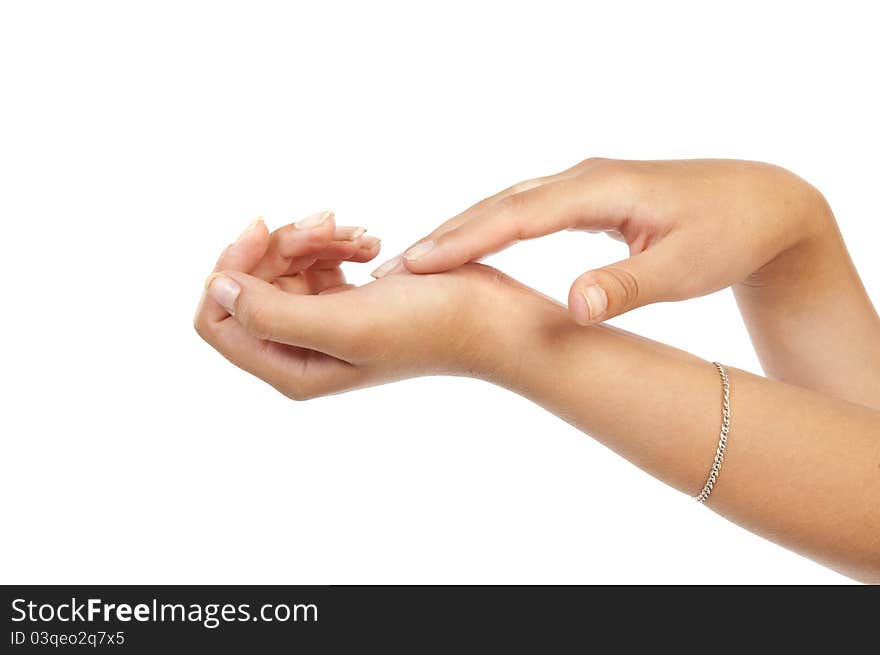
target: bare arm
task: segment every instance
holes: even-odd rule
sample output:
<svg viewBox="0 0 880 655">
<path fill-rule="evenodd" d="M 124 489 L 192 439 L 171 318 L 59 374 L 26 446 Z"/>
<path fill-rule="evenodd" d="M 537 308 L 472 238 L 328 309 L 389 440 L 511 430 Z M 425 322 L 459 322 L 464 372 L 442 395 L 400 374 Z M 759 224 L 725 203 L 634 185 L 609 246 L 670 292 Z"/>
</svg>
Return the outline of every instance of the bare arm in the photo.
<svg viewBox="0 0 880 655">
<path fill-rule="evenodd" d="M 880 319 L 867 294 L 850 257 L 830 209 L 819 194 L 815 192 L 803 210 L 805 219 L 818 226 L 802 240 L 734 287 L 735 297 L 764 370 L 770 377 L 871 407 L 880 410 Z"/>
<path fill-rule="evenodd" d="M 439 272 L 482 257 L 518 241 L 569 228 L 606 231 L 629 244 L 630 258 L 583 274 L 571 286 L 568 309 L 576 322 L 587 326 L 648 303 L 667 300 L 682 300 L 732 286 L 764 369 L 771 377 L 876 408 L 880 407 L 880 323 L 848 255 L 830 208 L 816 189 L 786 169 L 758 162 L 727 160 L 634 161 L 589 159 L 561 173 L 516 184 L 444 223 L 411 248 L 400 261 L 413 273 Z"/>
<path fill-rule="evenodd" d="M 848 575 L 867 582 L 880 582 L 880 413 L 869 408 L 729 368 L 733 416 L 730 439 L 720 477 L 707 506 L 748 529 Z M 691 496 L 698 494 L 706 480 L 717 443 L 721 417 L 720 380 L 713 365 L 679 350 L 606 326 L 579 328 L 568 319 L 564 306 L 535 298 L 521 340 L 504 344 L 508 352 L 522 352 L 524 359 L 513 366 L 500 365 L 495 381 L 527 397 L 586 432 L 649 473 Z"/>
<path fill-rule="evenodd" d="M 566 308 L 486 266 L 470 265 L 439 275 L 390 275 L 363 287 L 351 288 L 336 269 L 315 268 L 328 244 L 295 231 L 270 235 L 258 224 L 222 255 L 196 318 L 198 333 L 235 364 L 262 378 L 293 399 L 303 399 L 414 376 L 432 374 L 468 375 L 502 385 L 536 402 L 596 438 L 648 472 L 691 496 L 703 486 L 714 454 L 720 421 L 720 381 L 709 363 L 672 348 L 603 325 L 581 326 L 571 321 Z M 872 408 L 731 369 L 733 419 L 727 458 L 708 506 L 739 524 L 842 572 L 865 581 L 880 582 L 880 414 Z M 264 272 L 277 240 L 286 254 L 279 261 L 277 278 Z"/>
</svg>

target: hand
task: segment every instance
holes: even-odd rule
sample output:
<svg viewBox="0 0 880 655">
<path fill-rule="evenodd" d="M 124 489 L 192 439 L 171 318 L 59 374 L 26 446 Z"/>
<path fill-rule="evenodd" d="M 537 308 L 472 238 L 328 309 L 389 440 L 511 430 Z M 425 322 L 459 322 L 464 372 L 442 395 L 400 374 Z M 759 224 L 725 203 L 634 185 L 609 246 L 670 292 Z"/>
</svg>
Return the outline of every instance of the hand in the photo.
<svg viewBox="0 0 880 655">
<path fill-rule="evenodd" d="M 399 275 L 358 287 L 347 284 L 336 259 L 346 252 L 344 240 L 331 238 L 345 228 L 334 228 L 331 220 L 308 229 L 287 227 L 270 235 L 261 222 L 248 229 L 220 258 L 194 322 L 200 335 L 233 363 L 264 380 L 292 399 L 305 399 L 404 378 L 428 374 L 472 375 L 489 379 L 507 366 L 510 358 L 504 342 L 508 335 L 491 338 L 498 325 L 510 326 L 510 320 L 497 321 L 506 302 L 523 308 L 529 302 L 550 302 L 491 269 L 474 263 L 448 274 L 424 276 Z M 352 260 L 367 261 L 379 251 L 369 250 Z"/>
<path fill-rule="evenodd" d="M 414 273 L 433 273 L 449 270 L 502 249 L 521 239 L 531 239 L 569 228 L 605 232 L 629 244 L 630 258 L 579 276 L 571 287 L 568 302 L 573 319 L 582 324 L 604 320 L 645 304 L 700 296 L 746 280 L 761 286 L 785 277 L 796 260 L 787 256 L 785 266 L 773 266 L 778 256 L 818 237 L 828 230 L 830 211 L 818 191 L 788 171 L 765 164 L 734 160 L 628 161 L 589 159 L 559 174 L 523 182 L 481 202 L 440 226 L 404 253 L 376 270 L 374 277 L 407 270 Z"/>
</svg>

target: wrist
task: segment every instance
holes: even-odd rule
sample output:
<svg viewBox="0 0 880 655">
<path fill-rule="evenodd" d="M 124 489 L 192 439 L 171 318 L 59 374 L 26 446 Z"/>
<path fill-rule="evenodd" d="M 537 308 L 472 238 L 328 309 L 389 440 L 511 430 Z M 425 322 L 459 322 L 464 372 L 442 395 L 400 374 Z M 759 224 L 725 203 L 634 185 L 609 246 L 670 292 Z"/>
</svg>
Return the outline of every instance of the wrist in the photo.
<svg viewBox="0 0 880 655">
<path fill-rule="evenodd" d="M 734 288 L 738 293 L 745 288 L 751 291 L 769 290 L 775 293 L 781 288 L 799 287 L 803 283 L 808 284 L 822 274 L 823 265 L 846 256 L 833 214 L 827 201 L 817 189 L 799 178 L 793 184 L 789 184 L 789 192 L 785 194 L 786 200 L 785 206 L 788 219 L 780 221 L 782 231 L 778 239 L 778 245 L 773 256 Z"/>
<path fill-rule="evenodd" d="M 497 272 L 497 277 L 480 308 L 480 316 L 467 362 L 467 372 L 463 374 L 521 393 L 532 385 L 531 377 L 541 370 L 552 350 L 554 342 L 570 331 L 583 329 L 572 321 L 565 306 Z"/>
</svg>

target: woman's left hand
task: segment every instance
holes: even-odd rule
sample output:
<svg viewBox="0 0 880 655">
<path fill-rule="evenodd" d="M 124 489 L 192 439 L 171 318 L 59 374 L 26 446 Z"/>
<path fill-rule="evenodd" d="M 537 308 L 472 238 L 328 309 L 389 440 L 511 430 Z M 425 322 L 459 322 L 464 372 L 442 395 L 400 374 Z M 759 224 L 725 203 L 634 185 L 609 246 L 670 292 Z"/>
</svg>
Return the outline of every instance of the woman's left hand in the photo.
<svg viewBox="0 0 880 655">
<path fill-rule="evenodd" d="M 426 374 L 469 375 L 506 383 L 501 377 L 516 361 L 509 354 L 517 348 L 509 341 L 526 332 L 525 323 L 537 317 L 530 307 L 562 311 L 559 305 L 516 283 L 494 269 L 474 263 L 452 272 L 438 275 L 396 275 L 358 287 L 348 284 L 339 266 L 340 260 L 369 261 L 379 252 L 360 245 L 354 257 L 333 233 L 343 229 L 323 224 L 306 228 L 283 228 L 270 235 L 262 223 L 255 224 L 221 255 L 194 322 L 197 331 L 204 339 L 236 365 L 258 376 L 292 399 L 303 399 Z"/>
</svg>

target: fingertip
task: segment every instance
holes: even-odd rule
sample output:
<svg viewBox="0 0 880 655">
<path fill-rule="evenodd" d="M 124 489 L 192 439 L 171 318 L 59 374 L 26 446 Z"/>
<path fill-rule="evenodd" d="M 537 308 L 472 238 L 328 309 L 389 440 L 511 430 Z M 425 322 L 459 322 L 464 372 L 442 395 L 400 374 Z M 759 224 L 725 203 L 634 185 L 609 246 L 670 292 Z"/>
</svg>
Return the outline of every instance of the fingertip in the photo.
<svg viewBox="0 0 880 655">
<path fill-rule="evenodd" d="M 591 324 L 589 307 L 585 297 L 580 292 L 573 288 L 569 295 L 568 305 L 570 314 L 573 320 L 579 325 L 586 326 Z"/>
<path fill-rule="evenodd" d="M 436 272 L 440 270 L 446 270 L 437 265 L 442 255 L 442 249 L 438 247 L 438 242 L 432 239 L 428 239 L 417 243 L 405 251 L 401 257 L 402 262 L 409 271 L 416 273 L 423 273 Z"/>
<path fill-rule="evenodd" d="M 227 247 L 221 254 L 215 267 L 215 271 L 223 268 L 247 270 L 253 267 L 265 254 L 268 249 L 270 241 L 268 231 L 261 216 L 250 223 L 239 235 L 234 242 Z"/>
<path fill-rule="evenodd" d="M 374 251 L 377 255 L 381 248 L 381 239 L 371 235 L 367 235 L 362 238 L 362 243 L 361 250 Z"/>
<path fill-rule="evenodd" d="M 216 281 L 215 280 L 223 278 L 230 279 L 240 286 L 243 287 L 251 287 L 254 280 L 270 286 L 269 283 L 244 272 L 236 270 L 221 270 L 211 276 L 207 282 L 208 287 L 209 286 Z"/>
<path fill-rule="evenodd" d="M 412 260 L 405 257 L 401 256 L 400 261 L 401 268 L 415 274 L 427 274 L 441 272 L 455 267 L 453 266 L 443 266 L 441 262 L 437 262 L 431 259 L 422 259 Z"/>
<path fill-rule="evenodd" d="M 608 298 L 606 293 L 600 285 L 596 284 L 590 284 L 580 291 L 586 302 L 589 315 L 589 320 L 593 322 L 604 320 L 607 314 L 608 304 Z"/>
<path fill-rule="evenodd" d="M 347 260 L 356 263 L 364 263 L 369 262 L 376 258 L 380 252 L 381 248 L 381 241 L 375 237 L 366 236 L 368 237 L 362 237 L 360 245 L 357 251 Z"/>
<path fill-rule="evenodd" d="M 224 272 L 219 272 L 212 275 L 205 281 L 206 294 L 231 315 L 235 315 L 235 307 L 237 299 L 241 291 L 241 287 L 236 280 L 232 278 Z"/>
<path fill-rule="evenodd" d="M 270 233 L 267 225 L 266 225 L 264 217 L 260 216 L 253 221 L 249 227 L 255 231 L 259 235 L 263 237 L 268 237 Z"/>
<path fill-rule="evenodd" d="M 248 238 L 252 240 L 254 251 L 252 265 L 260 258 L 264 256 L 268 249 L 271 239 L 271 234 L 262 216 L 258 217 L 252 224 L 250 229 Z"/>
<path fill-rule="evenodd" d="M 569 295 L 569 307 L 572 317 L 578 324 L 586 326 L 605 320 L 608 316 L 608 296 L 594 272 L 590 271 L 579 277 L 572 285 Z"/>
<path fill-rule="evenodd" d="M 430 255 L 436 249 L 437 243 L 433 240 L 426 240 L 416 244 L 404 252 L 403 257 L 408 263 L 414 263 Z"/>
<path fill-rule="evenodd" d="M 401 256 L 401 262 L 405 270 L 418 274 L 425 274 L 438 273 L 452 270 L 472 261 L 478 261 L 478 257 L 470 257 L 454 244 L 441 240 L 436 242 L 422 242 L 412 247 Z"/>
<path fill-rule="evenodd" d="M 347 241 L 354 242 L 363 237 L 367 230 L 365 227 L 359 226 L 336 226 L 334 234 L 334 241 Z"/>
<path fill-rule="evenodd" d="M 403 258 L 400 255 L 387 261 L 375 269 L 370 275 L 376 279 L 380 279 L 386 276 L 400 272 L 406 269 Z"/>
</svg>

